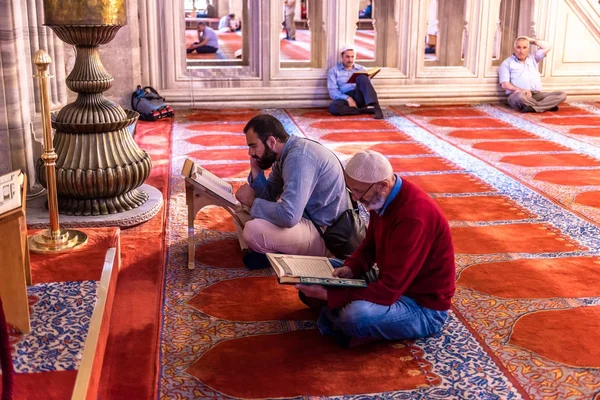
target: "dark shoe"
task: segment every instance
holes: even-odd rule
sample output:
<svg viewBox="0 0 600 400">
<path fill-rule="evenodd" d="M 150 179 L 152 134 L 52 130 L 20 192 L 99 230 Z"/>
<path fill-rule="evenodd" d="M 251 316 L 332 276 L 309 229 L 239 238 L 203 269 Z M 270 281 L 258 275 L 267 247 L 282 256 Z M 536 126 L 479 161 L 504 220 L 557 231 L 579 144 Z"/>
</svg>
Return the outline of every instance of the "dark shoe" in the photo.
<svg viewBox="0 0 600 400">
<path fill-rule="evenodd" d="M 382 119 L 384 118 L 383 113 L 380 107 L 379 106 L 375 106 L 374 109 L 374 119 Z"/>
<path fill-rule="evenodd" d="M 535 113 L 536 111 L 533 107 L 529 106 L 524 106 L 521 110 L 521 112 L 526 113 L 531 112 Z"/>
<path fill-rule="evenodd" d="M 559 110 L 559 108 L 560 107 L 556 106 L 552 108 L 547 111 L 555 112 Z"/>
<path fill-rule="evenodd" d="M 243 262 L 248 269 L 253 270 L 262 269 L 270 267 L 270 264 L 268 260 L 266 255 L 261 253 L 256 252 L 249 250 L 243 255 Z"/>
<path fill-rule="evenodd" d="M 334 337 L 335 341 L 340 347 L 347 348 L 352 348 L 376 341 L 380 341 L 382 339 L 374 338 L 369 336 L 361 338 L 347 336 L 337 331 Z"/>
<path fill-rule="evenodd" d="M 193 49 L 186 49 L 187 54 L 189 54 L 193 52 L 195 50 Z"/>
</svg>

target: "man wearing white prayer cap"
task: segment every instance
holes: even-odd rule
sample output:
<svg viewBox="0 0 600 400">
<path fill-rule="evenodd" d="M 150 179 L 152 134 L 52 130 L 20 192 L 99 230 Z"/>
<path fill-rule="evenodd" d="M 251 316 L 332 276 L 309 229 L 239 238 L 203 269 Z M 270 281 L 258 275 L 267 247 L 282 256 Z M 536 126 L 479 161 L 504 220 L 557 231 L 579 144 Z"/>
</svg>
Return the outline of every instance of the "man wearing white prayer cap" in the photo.
<svg viewBox="0 0 600 400">
<path fill-rule="evenodd" d="M 383 119 L 383 114 L 379 104 L 377 94 L 369 78 L 365 75 L 359 75 L 355 83 L 347 83 L 354 72 L 367 70 L 365 67 L 355 63 L 355 46 L 350 44 L 346 44 L 340 49 L 341 61 L 329 70 L 328 75 L 328 89 L 330 96 L 333 101 L 329 108 L 330 114 L 343 116 L 347 115 L 370 114 L 374 114 L 374 119 Z"/>
<path fill-rule="evenodd" d="M 455 289 L 455 274 L 454 253 L 448 221 L 434 200 L 419 187 L 395 175 L 388 159 L 378 152 L 367 150 L 356 153 L 348 162 L 345 169 L 346 180 L 354 198 L 370 211 L 370 219 L 365 240 L 344 263 L 334 270 L 333 276 L 344 278 L 359 277 L 372 277 L 372 269 L 376 264 L 379 276 L 365 288 L 332 287 L 297 285 L 302 294 L 300 298 L 311 306 L 316 304 L 315 298 L 324 302 L 317 325 L 322 334 L 334 336 L 340 344 L 350 347 L 374 340 L 399 340 L 425 337 L 440 331 L 446 321 Z"/>
</svg>

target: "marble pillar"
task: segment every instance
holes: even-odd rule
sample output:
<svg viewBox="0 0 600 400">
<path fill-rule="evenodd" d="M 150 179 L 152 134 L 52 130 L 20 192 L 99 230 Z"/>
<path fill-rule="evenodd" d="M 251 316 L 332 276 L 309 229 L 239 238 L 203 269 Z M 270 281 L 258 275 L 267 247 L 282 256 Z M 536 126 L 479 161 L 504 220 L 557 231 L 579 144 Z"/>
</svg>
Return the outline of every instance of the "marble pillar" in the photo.
<svg viewBox="0 0 600 400">
<path fill-rule="evenodd" d="M 51 66 L 50 74 L 54 76 L 50 84 L 51 108 L 56 110 L 66 104 L 67 98 L 65 80 L 63 45 L 48 28 L 42 27 L 43 15 L 42 0 L 0 0 L 0 37 L 0 63 L 2 70 L 0 77 L 0 174 L 17 169 L 27 172 L 30 188 L 36 184 L 35 161 L 42 153 L 42 135 L 39 99 L 39 93 L 33 78 L 35 67 L 31 62 L 33 55 L 40 48 L 45 49 L 55 61 Z"/>
</svg>

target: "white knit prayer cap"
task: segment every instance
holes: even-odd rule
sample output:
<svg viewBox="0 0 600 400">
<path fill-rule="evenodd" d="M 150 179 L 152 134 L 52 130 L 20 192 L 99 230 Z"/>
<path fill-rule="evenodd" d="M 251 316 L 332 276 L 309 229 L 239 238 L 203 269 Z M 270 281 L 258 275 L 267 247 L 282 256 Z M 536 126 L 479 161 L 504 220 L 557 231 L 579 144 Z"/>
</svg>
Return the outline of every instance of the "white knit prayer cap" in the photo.
<svg viewBox="0 0 600 400">
<path fill-rule="evenodd" d="M 342 54 L 346 51 L 350 50 L 354 51 L 355 50 L 355 46 L 351 44 L 344 44 L 341 49 L 340 53 Z"/>
<path fill-rule="evenodd" d="M 394 173 L 390 162 L 383 154 L 370 150 L 364 150 L 355 154 L 348 162 L 345 169 L 346 175 L 354 180 L 365 183 L 373 183 L 382 181 L 388 178 Z"/>
</svg>

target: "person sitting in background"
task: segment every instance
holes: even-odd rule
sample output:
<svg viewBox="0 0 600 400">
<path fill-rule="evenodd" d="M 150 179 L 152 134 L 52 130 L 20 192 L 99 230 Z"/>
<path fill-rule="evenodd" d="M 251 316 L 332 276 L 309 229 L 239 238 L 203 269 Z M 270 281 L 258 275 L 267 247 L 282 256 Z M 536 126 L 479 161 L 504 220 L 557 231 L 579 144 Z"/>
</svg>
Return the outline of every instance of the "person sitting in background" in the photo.
<svg viewBox="0 0 600 400">
<path fill-rule="evenodd" d="M 566 93 L 561 91 L 551 92 L 542 92 L 542 87 L 538 64 L 552 48 L 549 42 L 522 36 L 516 39 L 514 43 L 514 54 L 502 62 L 498 70 L 499 82 L 508 95 L 508 105 L 522 112 L 531 112 L 558 111 L 558 105 L 566 100 Z M 532 54 L 529 49 L 531 44 L 537 45 L 537 51 Z"/>
<path fill-rule="evenodd" d="M 354 46 L 346 44 L 341 48 L 341 61 L 329 70 L 328 75 L 328 89 L 330 96 L 333 101 L 329 106 L 329 110 L 332 115 L 337 115 L 341 116 L 363 114 L 374 114 L 374 119 L 383 119 L 383 114 L 378 102 L 378 98 L 370 79 L 365 75 L 359 75 L 355 83 L 347 83 L 350 77 L 357 71 L 366 71 L 366 68 L 354 62 L 355 55 Z"/>
<path fill-rule="evenodd" d="M 372 17 L 372 0 L 368 0 L 368 4 L 364 10 L 360 11 L 359 12 L 359 18 L 362 19 L 371 19 Z"/>
<path fill-rule="evenodd" d="M 212 5 L 211 0 L 208 0 L 205 12 L 204 13 L 198 12 L 197 14 L 197 18 L 213 18 L 217 17 L 216 8 Z"/>
<path fill-rule="evenodd" d="M 226 32 L 234 32 L 239 29 L 240 29 L 241 25 L 239 21 L 236 18 L 235 14 L 231 13 L 221 18 L 219 22 L 218 29 L 219 31 Z"/>
<path fill-rule="evenodd" d="M 199 22 L 197 26 L 198 36 L 198 42 L 195 42 L 186 49 L 187 53 L 191 53 L 195 51 L 198 53 L 216 53 L 218 50 L 218 39 L 215 31 L 211 28 L 207 26 L 205 22 Z"/>
<path fill-rule="evenodd" d="M 279 120 L 269 114 L 261 114 L 251 119 L 244 128 L 249 151 L 251 172 L 247 184 L 242 185 L 235 194 L 239 202 L 250 209 L 249 214 L 241 210 L 237 213 L 243 224 L 243 239 L 250 249 L 244 256 L 244 264 L 251 269 L 266 268 L 270 266 L 265 253 L 270 252 L 289 254 L 320 256 L 328 256 L 329 252 L 322 237 L 307 215 L 321 228 L 331 226 L 348 207 L 349 200 L 345 184 L 342 166 L 334 153 L 318 143 L 298 136 L 289 135 Z M 265 177 L 264 171 L 272 167 L 269 177 Z"/>
<path fill-rule="evenodd" d="M 336 267 L 332 276 L 343 278 L 369 276 L 367 288 L 328 287 L 317 285 L 296 285 L 301 300 L 310 307 L 320 309 L 317 326 L 322 335 L 332 335 L 342 347 L 351 347 L 375 340 L 400 340 L 426 337 L 440 331 L 446 321 L 455 289 L 455 266 L 453 245 L 448 221 L 435 201 L 419 187 L 394 174 L 389 160 L 381 154 L 370 150 L 364 150 L 355 154 L 346 165 L 345 172 L 346 180 L 354 198 L 370 211 L 370 221 L 364 241 L 343 264 L 332 262 Z M 374 265 L 379 271 L 374 275 Z"/>
</svg>

